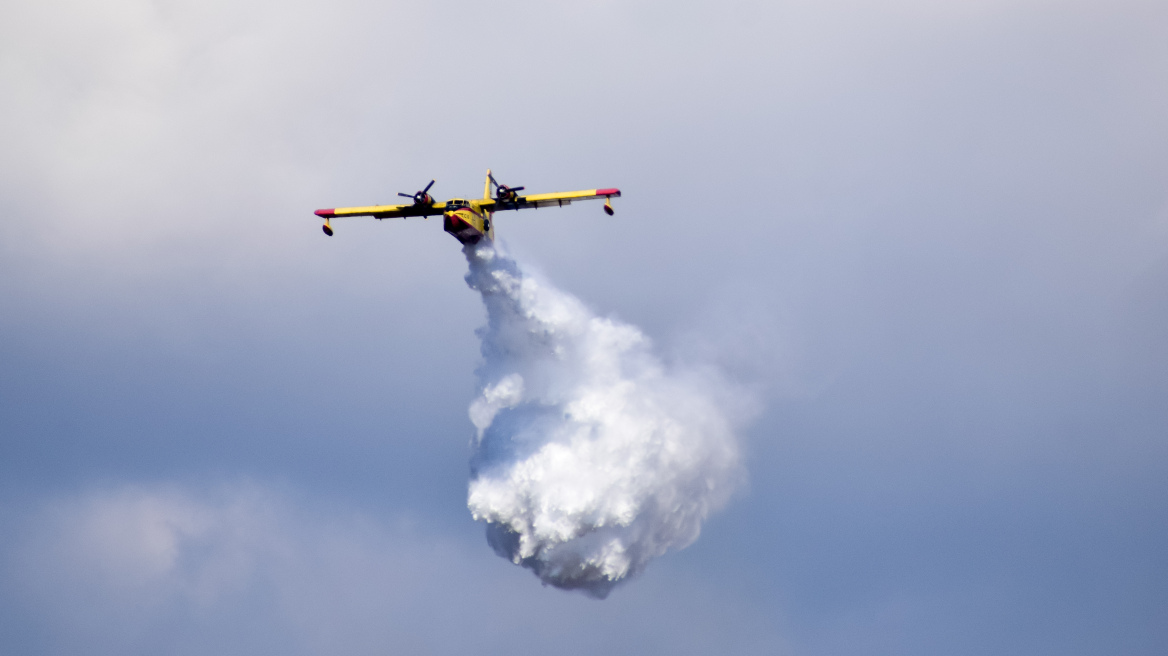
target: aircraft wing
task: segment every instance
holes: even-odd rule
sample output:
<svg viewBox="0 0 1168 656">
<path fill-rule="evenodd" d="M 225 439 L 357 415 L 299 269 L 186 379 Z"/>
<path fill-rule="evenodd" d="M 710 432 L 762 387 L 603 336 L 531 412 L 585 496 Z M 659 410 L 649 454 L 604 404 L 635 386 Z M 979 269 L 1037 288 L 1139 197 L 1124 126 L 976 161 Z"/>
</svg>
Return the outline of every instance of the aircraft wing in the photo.
<svg viewBox="0 0 1168 656">
<path fill-rule="evenodd" d="M 428 205 L 411 203 L 399 205 L 388 205 L 323 209 L 314 211 L 316 215 L 326 219 L 348 217 L 371 216 L 378 219 L 394 218 L 423 217 L 440 215 L 444 212 L 446 203 L 442 202 L 436 202 Z"/>
<path fill-rule="evenodd" d="M 489 201 L 490 205 L 483 201 L 479 201 L 484 209 L 492 211 L 514 210 L 554 206 L 564 206 L 576 201 L 602 198 L 621 197 L 620 189 L 612 188 L 598 189 L 519 196 L 512 200 L 497 200 Z"/>
</svg>

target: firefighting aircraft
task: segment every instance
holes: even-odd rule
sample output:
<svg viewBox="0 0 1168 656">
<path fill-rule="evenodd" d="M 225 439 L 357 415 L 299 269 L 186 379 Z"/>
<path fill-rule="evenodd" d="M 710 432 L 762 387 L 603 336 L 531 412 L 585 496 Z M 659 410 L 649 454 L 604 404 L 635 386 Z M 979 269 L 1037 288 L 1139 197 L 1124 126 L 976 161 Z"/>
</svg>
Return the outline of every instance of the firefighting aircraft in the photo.
<svg viewBox="0 0 1168 656">
<path fill-rule="evenodd" d="M 494 240 L 493 212 L 566 205 L 576 201 L 605 198 L 604 211 L 610 216 L 614 214 L 610 199 L 622 196 L 619 189 L 611 188 L 529 195 L 521 195 L 524 186 L 511 187 L 498 183 L 488 169 L 482 199 L 453 199 L 443 202 L 436 202 L 428 192 L 436 181 L 432 180 L 425 188 L 413 194 L 401 193 L 397 195 L 413 199 L 410 204 L 324 209 L 317 210 L 315 214 L 325 219 L 322 232 L 331 237 L 334 233 L 330 223 L 333 218 L 371 216 L 375 219 L 444 216 L 444 230 L 464 244 L 474 244 L 484 237 Z M 492 199 L 492 187 L 496 190 Z"/>
</svg>

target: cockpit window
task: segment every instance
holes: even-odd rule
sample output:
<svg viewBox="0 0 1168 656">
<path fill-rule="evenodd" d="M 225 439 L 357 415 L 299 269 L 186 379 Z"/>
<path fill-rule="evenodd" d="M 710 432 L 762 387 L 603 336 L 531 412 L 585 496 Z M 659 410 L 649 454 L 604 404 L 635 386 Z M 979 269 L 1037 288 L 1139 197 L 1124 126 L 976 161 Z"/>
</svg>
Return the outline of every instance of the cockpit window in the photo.
<svg viewBox="0 0 1168 656">
<path fill-rule="evenodd" d="M 468 207 L 469 203 L 465 200 L 459 199 L 453 199 L 447 202 L 447 209 L 454 209 Z"/>
</svg>

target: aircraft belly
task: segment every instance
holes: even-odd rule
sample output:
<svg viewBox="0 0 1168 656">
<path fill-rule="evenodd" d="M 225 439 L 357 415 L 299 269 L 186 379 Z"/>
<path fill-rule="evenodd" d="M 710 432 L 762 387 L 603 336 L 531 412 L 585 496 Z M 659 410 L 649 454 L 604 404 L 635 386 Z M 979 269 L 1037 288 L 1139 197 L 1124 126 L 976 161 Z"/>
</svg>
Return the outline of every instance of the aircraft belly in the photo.
<svg viewBox="0 0 1168 656">
<path fill-rule="evenodd" d="M 460 210 L 455 212 L 447 213 L 444 218 L 444 230 L 464 244 L 475 244 L 483 237 L 485 230 L 484 219 L 474 212 L 469 210 Z"/>
</svg>

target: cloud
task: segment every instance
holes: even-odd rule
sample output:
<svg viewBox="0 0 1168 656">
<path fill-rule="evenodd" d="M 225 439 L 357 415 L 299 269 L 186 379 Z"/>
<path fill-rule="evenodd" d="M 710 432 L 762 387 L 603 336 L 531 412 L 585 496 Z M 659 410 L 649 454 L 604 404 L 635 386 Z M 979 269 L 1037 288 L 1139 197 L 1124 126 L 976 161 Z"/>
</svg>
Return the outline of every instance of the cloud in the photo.
<svg viewBox="0 0 1168 656">
<path fill-rule="evenodd" d="M 17 0 L 0 4 L 0 307 L 0 463 L 4 513 L 17 512 L 29 489 L 77 489 L 96 477 L 116 483 L 31 509 L 27 524 L 3 531 L 2 650 L 15 653 L 313 652 L 519 652 L 745 653 L 734 635 L 774 648 L 773 633 L 737 619 L 799 608 L 808 653 L 869 649 L 883 631 L 891 653 L 991 652 L 1055 644 L 1067 651 L 1164 651 L 1164 531 L 1167 246 L 1162 222 L 1168 161 L 1165 2 L 934 2 L 668 3 L 250 2 Z M 613 185 L 625 190 L 613 218 L 587 207 L 501 219 L 500 234 L 542 263 L 559 285 L 662 343 L 696 323 L 704 333 L 681 345 L 756 384 L 769 407 L 747 436 L 753 491 L 704 524 L 702 538 L 601 603 L 541 588 L 529 574 L 492 555 L 463 505 L 479 301 L 462 283 L 463 258 L 434 222 L 348 222 L 326 243 L 312 208 L 386 201 L 435 177 L 441 198 L 474 190 L 488 166 L 534 191 Z M 211 478 L 223 473 L 295 481 L 306 495 L 411 512 L 456 527 L 438 535 L 272 493 L 122 484 L 126 481 Z M 966 607 L 943 595 L 891 606 L 901 623 L 841 620 L 838 608 L 871 608 L 916 592 L 929 576 L 944 591 L 978 578 L 990 587 Z"/>
<path fill-rule="evenodd" d="M 352 510 L 304 501 L 296 492 L 241 480 L 209 489 L 170 484 L 122 485 L 42 499 L 7 527 L 0 551 L 6 587 L 0 589 L 0 605 L 20 620 L 19 630 L 6 630 L 5 647 L 25 653 L 83 654 L 239 654 L 277 651 L 288 654 L 465 653 L 506 654 L 522 648 L 585 654 L 635 644 L 680 653 L 697 653 L 731 641 L 737 653 L 771 653 L 780 640 L 767 616 L 690 582 L 645 581 L 603 605 L 536 586 L 477 545 L 427 530 L 407 519 L 387 520 Z M 659 609 L 656 617 L 638 616 L 646 603 Z"/>
</svg>

